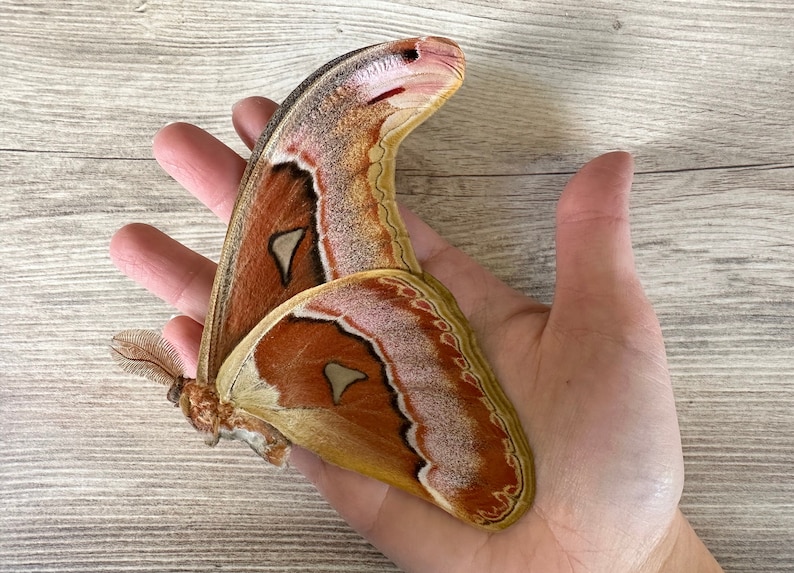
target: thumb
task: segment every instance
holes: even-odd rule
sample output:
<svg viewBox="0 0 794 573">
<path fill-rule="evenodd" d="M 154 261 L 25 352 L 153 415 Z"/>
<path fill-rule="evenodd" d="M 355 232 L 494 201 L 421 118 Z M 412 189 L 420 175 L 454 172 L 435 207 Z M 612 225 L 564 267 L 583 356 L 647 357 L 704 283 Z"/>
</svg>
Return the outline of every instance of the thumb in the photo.
<svg viewBox="0 0 794 573">
<path fill-rule="evenodd" d="M 567 184 L 558 202 L 556 239 L 557 271 L 553 313 L 565 311 L 576 313 L 582 312 L 584 303 L 590 308 L 595 305 L 613 312 L 616 304 L 637 299 L 635 295 L 642 293 L 636 274 L 632 249 L 628 215 L 629 199 L 633 173 L 633 158 L 626 152 L 613 152 L 601 156 L 587 163 Z"/>
</svg>

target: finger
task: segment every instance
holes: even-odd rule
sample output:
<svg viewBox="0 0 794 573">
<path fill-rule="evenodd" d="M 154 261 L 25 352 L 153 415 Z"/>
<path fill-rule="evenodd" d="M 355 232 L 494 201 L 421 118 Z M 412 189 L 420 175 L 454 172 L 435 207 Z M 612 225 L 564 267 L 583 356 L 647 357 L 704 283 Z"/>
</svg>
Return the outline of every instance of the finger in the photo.
<svg viewBox="0 0 794 573">
<path fill-rule="evenodd" d="M 137 223 L 125 226 L 116 233 L 111 240 L 110 249 L 111 258 L 116 266 L 125 274 L 159 297 L 199 323 L 203 323 L 207 310 L 216 267 L 215 263 L 195 252 L 153 227 Z"/>
<path fill-rule="evenodd" d="M 253 148 L 270 119 L 278 108 L 278 104 L 269 99 L 261 97 L 249 97 L 238 102 L 233 106 L 232 117 L 232 122 L 237 133 L 241 139 L 249 149 Z"/>
<path fill-rule="evenodd" d="M 291 464 L 304 474 L 347 522 L 399 566 L 407 570 L 446 570 L 455 571 L 467 568 L 470 563 L 455 563 L 459 559 L 464 559 L 472 548 L 481 546 L 486 534 L 454 518 L 432 504 L 376 480 L 325 462 L 312 453 L 294 446 L 290 458 Z"/>
<path fill-rule="evenodd" d="M 557 278 L 552 318 L 564 316 L 579 321 L 594 319 L 600 324 L 619 323 L 621 318 L 614 313 L 630 308 L 636 302 L 645 302 L 635 268 L 629 222 L 629 197 L 633 173 L 633 159 L 628 153 L 616 152 L 598 157 L 587 164 L 572 178 L 561 195 L 557 209 Z M 611 320 L 599 313 L 612 314 Z M 573 312 L 577 316 L 569 317 L 568 312 Z M 582 313 L 584 307 L 589 311 Z"/>
<path fill-rule="evenodd" d="M 162 128 L 155 136 L 153 143 L 153 150 L 156 159 L 163 169 L 225 222 L 229 220 L 235 202 L 238 186 L 247 162 L 230 148 L 205 131 L 193 125 L 182 123 L 175 123 Z"/>
<path fill-rule="evenodd" d="M 557 209 L 557 284 L 563 288 L 604 290 L 612 288 L 624 278 L 634 274 L 634 264 L 628 218 L 629 196 L 632 179 L 633 160 L 629 154 L 618 152 L 604 155 L 589 162 L 568 183 L 560 198 Z"/>
<path fill-rule="evenodd" d="M 167 322 L 162 331 L 162 336 L 172 344 L 182 358 L 185 369 L 184 375 L 189 378 L 195 378 L 196 374 L 197 361 L 203 328 L 202 324 L 199 323 L 187 316 L 176 316 Z"/>
<path fill-rule="evenodd" d="M 628 278 L 633 277 L 635 273 L 629 225 L 629 195 L 632 179 L 633 160 L 629 154 L 620 152 L 603 155 L 586 164 L 567 184 L 560 198 L 557 209 L 557 287 L 563 291 L 587 292 L 599 296 L 610 294 Z"/>
</svg>

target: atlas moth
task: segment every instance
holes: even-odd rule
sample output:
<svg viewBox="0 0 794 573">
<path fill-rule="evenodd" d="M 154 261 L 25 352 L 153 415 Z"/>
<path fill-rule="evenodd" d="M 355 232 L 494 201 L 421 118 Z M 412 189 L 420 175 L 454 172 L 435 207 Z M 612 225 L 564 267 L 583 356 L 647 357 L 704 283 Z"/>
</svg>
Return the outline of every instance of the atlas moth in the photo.
<svg viewBox="0 0 794 573">
<path fill-rule="evenodd" d="M 169 385 L 168 396 L 211 445 L 222 437 L 242 440 L 269 462 L 283 467 L 291 444 L 301 445 L 330 463 L 368 475 L 431 502 L 467 523 L 489 530 L 500 530 L 515 522 L 531 504 L 534 490 L 532 456 L 520 423 L 478 345 L 474 334 L 449 291 L 419 266 L 396 204 L 394 185 L 395 157 L 399 143 L 458 89 L 464 78 L 464 57 L 457 44 L 447 39 L 430 37 L 400 40 L 361 49 L 335 59 L 312 74 L 281 104 L 256 144 L 244 174 L 220 258 L 202 338 L 196 379 L 186 379 L 175 350 L 155 332 L 132 330 L 115 335 L 111 350 L 123 368 Z"/>
</svg>

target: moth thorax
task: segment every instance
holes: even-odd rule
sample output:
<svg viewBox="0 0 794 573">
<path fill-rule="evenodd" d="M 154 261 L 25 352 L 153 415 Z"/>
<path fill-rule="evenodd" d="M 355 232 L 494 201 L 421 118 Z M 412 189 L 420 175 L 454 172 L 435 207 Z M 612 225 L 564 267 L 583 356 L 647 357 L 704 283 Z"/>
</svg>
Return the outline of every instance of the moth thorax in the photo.
<svg viewBox="0 0 794 573">
<path fill-rule="evenodd" d="M 210 445 L 214 445 L 218 442 L 221 411 L 222 406 L 219 402 L 218 396 L 214 388 L 198 383 L 194 380 L 187 380 L 182 383 L 179 398 L 179 405 L 183 413 L 188 419 L 195 429 L 203 435 L 206 442 Z"/>
</svg>

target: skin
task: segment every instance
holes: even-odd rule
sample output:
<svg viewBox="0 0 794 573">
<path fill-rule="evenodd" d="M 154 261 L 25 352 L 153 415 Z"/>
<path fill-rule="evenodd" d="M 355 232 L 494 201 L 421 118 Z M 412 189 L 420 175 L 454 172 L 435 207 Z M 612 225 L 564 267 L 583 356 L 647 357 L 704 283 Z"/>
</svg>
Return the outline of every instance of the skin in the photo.
<svg viewBox="0 0 794 573">
<path fill-rule="evenodd" d="M 505 285 L 407 211 L 402 212 L 421 265 L 450 289 L 469 319 L 525 429 L 535 457 L 537 491 L 534 506 L 515 524 L 501 533 L 486 533 L 458 521 L 434 506 L 374 480 L 325 463 L 305 450 L 294 447 L 291 460 L 354 528 L 406 571 L 599 572 L 722 571 L 678 509 L 684 474 L 677 418 L 659 323 L 636 274 L 627 211 L 634 163 L 628 154 L 618 152 L 600 156 L 584 166 L 567 184 L 557 206 L 555 303 L 548 307 Z M 110 245 L 112 259 L 123 272 L 184 313 L 164 326 L 164 335 L 182 352 L 192 376 L 216 264 L 151 227 L 135 223 L 118 230 Z M 154 139 L 154 155 L 163 168 L 224 221 L 228 221 L 246 161 L 225 145 L 195 126 L 178 123 L 163 128 Z M 234 106 L 233 126 L 250 149 L 277 105 L 265 98 L 249 98 Z"/>
</svg>

